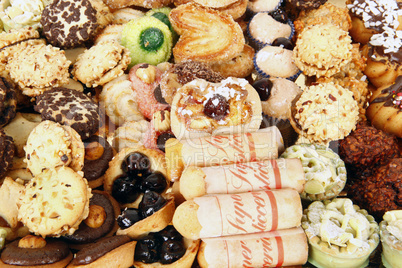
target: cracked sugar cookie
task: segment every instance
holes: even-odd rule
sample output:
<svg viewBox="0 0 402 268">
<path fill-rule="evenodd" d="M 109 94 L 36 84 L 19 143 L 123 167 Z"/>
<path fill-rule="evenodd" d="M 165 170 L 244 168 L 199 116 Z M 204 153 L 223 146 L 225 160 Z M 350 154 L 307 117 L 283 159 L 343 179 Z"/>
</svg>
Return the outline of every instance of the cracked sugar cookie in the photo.
<svg viewBox="0 0 402 268">
<path fill-rule="evenodd" d="M 92 195 L 85 179 L 71 168 L 62 166 L 54 169 L 46 169 L 42 172 L 38 174 L 27 184 L 19 201 L 19 206 L 18 219 L 34 233 L 43 237 L 49 236 L 53 236 L 57 237 L 64 234 L 73 234 L 83 220 L 88 216 L 89 210 L 89 200 Z"/>
<path fill-rule="evenodd" d="M 68 126 L 64 126 L 49 120 L 42 122 L 32 130 L 27 140 L 27 144 L 24 148 L 26 153 L 26 159 L 27 167 L 34 176 L 41 173 L 43 169 L 52 168 L 59 166 L 68 166 L 77 171 L 81 171 L 84 164 L 85 148 L 79 135 L 75 130 Z"/>
</svg>

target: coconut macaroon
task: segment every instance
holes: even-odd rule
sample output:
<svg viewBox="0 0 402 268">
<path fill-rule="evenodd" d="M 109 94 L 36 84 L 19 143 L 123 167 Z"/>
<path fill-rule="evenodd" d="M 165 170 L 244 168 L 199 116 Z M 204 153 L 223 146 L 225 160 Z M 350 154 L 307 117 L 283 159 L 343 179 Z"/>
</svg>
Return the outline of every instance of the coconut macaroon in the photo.
<svg viewBox="0 0 402 268">
<path fill-rule="evenodd" d="M 351 200 L 347 198 L 336 198 L 332 200 L 315 201 L 304 211 L 302 219 L 302 226 L 307 236 L 309 244 L 309 257 L 308 261 L 318 267 L 366 267 L 369 261 L 369 257 L 379 243 L 379 227 L 372 216 L 368 215 L 367 211 L 353 204 Z"/>
<path fill-rule="evenodd" d="M 382 262 L 385 267 L 401 267 L 402 261 L 402 210 L 392 210 L 394 211 L 389 211 L 384 214 L 383 220 L 380 224 L 380 233 L 382 245 Z"/>
<path fill-rule="evenodd" d="M 296 66 L 307 76 L 315 76 L 320 77 L 322 76 L 329 77 L 341 71 L 341 68 L 351 62 L 352 58 L 352 41 L 347 31 L 345 31 L 334 25 L 330 24 L 319 24 L 306 27 L 300 34 L 297 40 L 296 45 L 293 51 L 293 55 Z"/>
<path fill-rule="evenodd" d="M 291 123 L 294 128 L 305 140 L 303 142 L 327 144 L 331 141 L 342 139 L 348 135 L 351 131 L 355 129 L 358 119 L 359 109 L 356 100 L 354 100 L 352 92 L 331 82 L 329 83 L 319 84 L 304 88 L 302 94 L 294 100 L 294 105 L 291 112 Z"/>
</svg>

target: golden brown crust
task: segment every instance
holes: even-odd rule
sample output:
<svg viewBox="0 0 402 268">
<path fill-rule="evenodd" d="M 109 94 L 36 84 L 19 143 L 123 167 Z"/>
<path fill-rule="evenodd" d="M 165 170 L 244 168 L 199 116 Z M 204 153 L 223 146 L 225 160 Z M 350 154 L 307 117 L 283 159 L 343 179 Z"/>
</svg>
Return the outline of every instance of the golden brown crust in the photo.
<svg viewBox="0 0 402 268">
<path fill-rule="evenodd" d="M 135 6 L 147 8 L 149 9 L 154 8 L 158 8 L 162 7 L 167 6 L 172 3 L 172 0 L 122 0 L 104 0 L 105 3 L 112 9 L 118 9 L 130 6 Z"/>
<path fill-rule="evenodd" d="M 243 33 L 239 25 L 234 21 L 232 17 L 228 15 L 210 8 L 205 8 L 193 3 L 189 3 L 177 7 L 170 12 L 169 17 L 173 27 L 180 37 L 173 50 L 173 54 L 176 62 L 180 62 L 186 60 L 191 60 L 212 63 L 225 61 L 233 58 L 242 52 L 245 42 Z"/>
<path fill-rule="evenodd" d="M 192 200 L 187 200 L 177 207 L 172 220 L 174 226 L 179 233 L 185 237 L 191 239 L 198 239 L 202 227 L 198 220 L 197 213 L 199 206 Z"/>
</svg>

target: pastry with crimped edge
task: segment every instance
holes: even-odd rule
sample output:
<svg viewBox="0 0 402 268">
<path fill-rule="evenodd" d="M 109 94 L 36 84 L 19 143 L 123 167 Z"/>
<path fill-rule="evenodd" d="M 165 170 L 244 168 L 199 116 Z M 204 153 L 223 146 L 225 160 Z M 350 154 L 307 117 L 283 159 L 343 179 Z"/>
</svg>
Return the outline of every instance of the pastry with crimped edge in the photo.
<svg viewBox="0 0 402 268">
<path fill-rule="evenodd" d="M 68 83 L 69 75 L 69 68 L 70 62 L 66 57 L 64 51 L 50 45 L 38 44 L 40 45 L 30 45 L 14 54 L 14 56 L 9 59 L 5 69 L 9 74 L 11 78 L 18 86 L 21 90 L 23 94 L 34 97 L 53 87 L 61 86 Z"/>
<path fill-rule="evenodd" d="M 212 63 L 222 62 L 232 59 L 237 56 L 243 51 L 245 40 L 241 27 L 234 21 L 232 17 L 228 15 L 210 8 L 206 8 L 193 3 L 188 3 L 175 8 L 170 12 L 169 17 L 174 29 L 181 36 L 173 49 L 173 54 L 175 62 L 180 62 L 186 60 L 191 60 Z"/>
<path fill-rule="evenodd" d="M 41 114 L 42 120 L 49 120 L 72 127 L 80 135 L 82 139 L 88 138 L 98 131 L 100 123 L 99 107 L 93 100 L 82 92 L 62 87 L 55 87 L 36 97 L 36 104 L 33 109 Z M 75 107 L 72 113 L 72 107 Z"/>
<path fill-rule="evenodd" d="M 402 210 L 392 210 L 394 211 L 389 211 L 384 214 L 383 219 L 379 224 L 382 249 L 382 261 L 383 265 L 387 268 L 400 267 L 402 260 L 402 239 L 401 232 L 402 224 L 401 226 L 402 218 Z"/>
<path fill-rule="evenodd" d="M 34 176 L 41 173 L 43 169 L 50 168 L 54 168 L 58 166 L 68 166 L 77 171 L 81 171 L 84 164 L 85 147 L 79 135 L 75 130 L 68 126 L 64 126 L 52 121 L 47 120 L 42 122 L 33 129 L 28 137 L 26 146 L 24 148 L 26 155 L 25 163 L 27 163 L 27 167 Z"/>
<path fill-rule="evenodd" d="M 6 246 L 2 252 L 0 259 L 0 266 L 4 268 L 23 267 L 34 267 L 53 268 L 66 267 L 73 257 L 73 255 L 66 243 L 62 241 L 54 239 L 46 239 L 42 237 L 29 234 L 6 245 Z"/>
<path fill-rule="evenodd" d="M 245 44 L 242 52 L 237 56 L 227 61 L 220 63 L 214 63 L 210 65 L 211 69 L 219 73 L 226 78 L 233 77 L 244 78 L 248 76 L 253 72 L 254 68 L 254 64 L 253 59 L 255 55 L 255 50 L 249 45 Z"/>
<path fill-rule="evenodd" d="M 90 0 L 55 0 L 53 3 L 45 7 L 42 13 L 40 22 L 43 28 L 43 34 L 48 42 L 54 46 L 62 48 L 72 48 L 80 45 L 94 37 L 99 25 L 97 21 L 97 11 L 91 4 Z"/>
<path fill-rule="evenodd" d="M 257 92 L 245 79 L 230 77 L 218 83 L 211 83 L 202 79 L 196 79 L 180 88 L 176 93 L 172 102 L 171 115 L 171 129 L 177 139 L 194 138 L 207 136 L 218 133 L 223 134 L 245 132 L 253 132 L 259 129 L 262 118 L 262 111 L 260 98 Z"/>
<path fill-rule="evenodd" d="M 316 201 L 309 205 L 304 211 L 302 219 L 302 226 L 307 236 L 309 244 L 309 256 L 308 261 L 317 267 L 367 267 L 370 255 L 375 249 L 379 243 L 379 228 L 373 216 L 369 215 L 366 210 L 360 208 L 347 198 L 336 198 L 332 200 L 320 201 Z"/>
<path fill-rule="evenodd" d="M 127 49 L 114 40 L 110 40 L 99 43 L 78 56 L 77 60 L 75 63 L 71 72 L 75 80 L 80 81 L 88 87 L 95 87 L 101 85 L 103 85 L 117 77 L 123 75 L 131 60 Z"/>
<path fill-rule="evenodd" d="M 117 126 L 123 125 L 125 122 L 134 121 L 138 121 L 144 119 L 144 117 L 139 109 L 137 101 L 137 96 L 136 91 L 132 90 L 132 85 L 127 74 L 123 74 L 123 75 L 112 80 L 104 85 L 102 90 L 99 96 L 100 97 L 100 101 L 105 108 L 105 111 L 111 121 Z"/>
<path fill-rule="evenodd" d="M 136 241 L 131 241 L 129 237 L 125 236 L 118 235 L 116 236 L 106 237 L 102 238 L 97 241 L 90 244 L 86 247 L 82 249 L 75 254 L 73 259 L 67 267 L 70 268 L 93 268 L 97 267 L 101 268 L 116 267 L 132 267 L 134 256 Z"/>
<path fill-rule="evenodd" d="M 73 234 L 83 220 L 87 218 L 89 213 L 89 199 L 92 197 L 91 190 L 88 186 L 86 179 L 82 177 L 82 172 L 79 173 L 68 167 L 62 166 L 49 169 L 45 169 L 34 177 L 26 186 L 18 202 L 19 207 L 18 216 L 18 220 L 28 227 L 31 232 L 43 237 L 50 236 L 56 237 L 66 234 Z"/>
<path fill-rule="evenodd" d="M 172 3 L 172 0 L 149 0 L 145 1 L 141 0 L 106 0 L 104 1 L 110 8 L 115 9 L 119 9 L 131 6 L 134 6 L 141 7 L 149 9 L 154 8 L 158 8 L 162 7 L 167 6 Z"/>
</svg>

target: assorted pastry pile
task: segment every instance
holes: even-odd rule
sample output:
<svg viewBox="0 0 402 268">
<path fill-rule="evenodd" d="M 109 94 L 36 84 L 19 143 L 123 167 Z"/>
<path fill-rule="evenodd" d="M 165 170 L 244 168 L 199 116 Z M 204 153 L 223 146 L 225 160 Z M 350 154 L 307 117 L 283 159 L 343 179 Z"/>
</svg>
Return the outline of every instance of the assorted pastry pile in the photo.
<svg viewBox="0 0 402 268">
<path fill-rule="evenodd" d="M 0 267 L 297 267 L 402 267 L 402 59 L 402 2 L 398 0 L 145 0 L 0 0 Z"/>
</svg>

